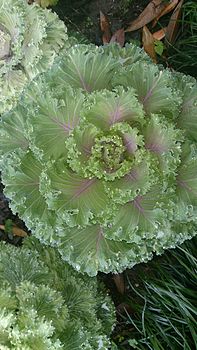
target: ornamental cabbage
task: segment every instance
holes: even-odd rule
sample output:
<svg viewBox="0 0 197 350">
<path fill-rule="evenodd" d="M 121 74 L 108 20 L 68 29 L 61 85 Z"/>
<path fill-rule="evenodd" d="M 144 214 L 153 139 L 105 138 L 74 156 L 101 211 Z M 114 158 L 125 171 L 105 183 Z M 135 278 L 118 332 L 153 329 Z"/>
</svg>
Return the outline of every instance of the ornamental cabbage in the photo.
<svg viewBox="0 0 197 350">
<path fill-rule="evenodd" d="M 41 9 L 38 5 L 28 5 L 26 0 L 0 0 L 0 114 L 10 109 L 16 102 L 22 90 L 27 82 L 35 77 L 39 73 L 48 69 L 52 64 L 61 47 L 64 46 L 67 41 L 66 29 L 63 22 L 59 20 L 57 15 L 48 10 Z"/>
<path fill-rule="evenodd" d="M 108 295 L 104 295 L 103 286 L 99 286 L 95 278 L 91 278 L 87 276 L 82 276 L 61 260 L 60 256 L 54 248 L 44 248 L 37 240 L 28 238 L 22 248 L 18 248 L 4 243 L 0 243 L 0 323 L 1 327 L 0 332 L 0 349 L 29 350 L 77 350 L 81 349 L 88 350 L 105 350 L 109 349 L 110 343 L 108 336 L 110 335 L 115 319 L 115 309 Z"/>
<path fill-rule="evenodd" d="M 77 45 L 68 50 L 66 55 L 61 55 L 51 71 L 41 76 L 30 84 L 16 109 L 3 118 L 0 129 L 1 141 L 1 163 L 6 195 L 11 199 L 11 207 L 14 212 L 18 212 L 32 232 L 42 242 L 57 247 L 63 258 L 77 270 L 93 276 L 99 271 L 106 272 L 120 272 L 129 267 L 152 258 L 153 253 L 160 254 L 167 248 L 172 248 L 195 235 L 197 231 L 197 106 L 197 86 L 194 78 L 166 70 L 152 63 L 143 51 L 134 46 L 129 45 L 122 49 L 115 45 L 96 47 L 92 45 Z"/>
</svg>

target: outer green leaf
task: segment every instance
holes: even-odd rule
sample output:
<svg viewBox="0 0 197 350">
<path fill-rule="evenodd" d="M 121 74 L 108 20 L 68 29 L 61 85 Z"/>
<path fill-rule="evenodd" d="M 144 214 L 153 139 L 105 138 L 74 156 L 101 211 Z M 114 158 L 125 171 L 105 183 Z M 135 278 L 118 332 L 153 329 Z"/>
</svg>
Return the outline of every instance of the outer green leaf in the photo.
<svg viewBox="0 0 197 350">
<path fill-rule="evenodd" d="M 27 136 L 24 119 L 25 110 L 23 106 L 17 106 L 19 107 L 15 110 L 13 112 L 10 116 L 2 120 L 1 123 L 0 133 L 1 145 L 0 153 L 5 154 L 17 149 L 21 149 L 26 150 L 28 147 L 28 143 Z"/>
<path fill-rule="evenodd" d="M 99 52 L 100 49 L 92 50 L 92 46 L 80 45 L 81 46 L 72 47 L 67 55 L 63 57 L 58 66 L 57 69 L 54 73 L 54 77 L 59 84 L 65 84 L 65 82 L 75 88 L 81 88 L 87 92 L 91 92 L 95 90 L 100 90 L 108 87 L 113 76 L 115 70 L 120 64 L 113 59 L 109 55 Z"/>
<path fill-rule="evenodd" d="M 136 91 L 138 100 L 141 102 L 146 113 L 149 115 L 152 113 L 163 113 L 168 116 L 172 116 L 176 113 L 177 107 L 180 103 L 178 94 L 173 90 L 170 78 L 170 73 L 164 70 L 159 70 L 156 65 L 151 65 L 139 62 L 134 64 L 131 69 L 128 69 L 124 75 L 116 77 L 115 81 L 117 85 L 121 83 L 125 86 L 129 86 L 133 87 Z"/>
<path fill-rule="evenodd" d="M 194 161 L 187 162 L 182 165 L 179 169 L 177 179 L 177 183 L 178 187 L 177 188 L 177 192 L 179 199 L 180 200 L 189 205 L 197 205 L 197 160 L 192 160 Z"/>
<path fill-rule="evenodd" d="M 44 198 L 41 194 L 39 190 L 39 177 L 41 173 L 42 167 L 41 163 L 35 159 L 31 152 L 28 152 L 22 160 L 20 165 L 14 164 L 16 159 L 13 159 L 13 163 L 11 165 L 8 174 L 3 169 L 3 179 L 6 183 L 6 194 L 14 200 L 16 206 L 13 206 L 13 210 L 20 213 L 26 220 L 31 219 L 31 213 L 34 213 L 33 217 L 45 220 L 50 220 L 50 214 L 47 209 L 46 202 Z"/>
<path fill-rule="evenodd" d="M 65 142 L 68 136 L 72 131 L 76 127 L 80 121 L 82 107 L 84 98 L 80 91 L 78 91 L 75 93 L 68 89 L 65 97 L 59 101 L 52 97 L 50 93 L 46 94 L 44 99 L 45 103 L 44 106 L 41 101 L 40 105 L 41 106 L 37 105 L 37 111 L 34 118 L 32 132 L 32 138 L 36 147 L 41 150 L 44 157 L 48 158 L 57 159 L 61 156 L 66 156 L 67 150 L 66 152 Z"/>
<path fill-rule="evenodd" d="M 93 225 L 82 228 L 73 228 L 67 231 L 67 235 L 63 238 L 59 250 L 69 263 L 78 271 L 86 272 L 91 276 L 95 276 L 98 270 L 105 272 L 111 271 L 115 273 L 119 271 L 123 271 L 127 266 L 131 267 L 135 264 L 136 258 L 140 251 L 143 255 L 143 259 L 147 260 L 152 255 L 148 253 L 145 245 L 141 246 L 141 247 L 134 244 L 130 244 L 123 241 L 121 242 L 110 240 L 105 238 L 105 231 L 101 226 Z"/>
<path fill-rule="evenodd" d="M 150 58 L 143 49 L 135 45 L 130 44 L 126 43 L 125 47 L 121 48 L 120 44 L 114 43 L 112 44 L 102 46 L 104 47 L 99 47 L 105 52 L 111 55 L 117 60 L 124 66 L 131 65 L 138 61 L 151 62 Z"/>
<path fill-rule="evenodd" d="M 173 127 L 175 126 L 168 124 L 167 126 L 164 119 L 161 119 L 156 116 L 153 116 L 145 129 L 144 135 L 145 137 L 145 147 L 151 152 L 155 153 L 159 155 L 167 152 L 175 147 L 175 143 L 178 143 L 179 139 L 181 142 L 181 133 L 179 137 L 177 130 Z"/>
<path fill-rule="evenodd" d="M 182 80 L 178 83 L 180 84 L 183 91 L 183 102 L 181 107 L 181 111 L 178 120 L 178 126 L 182 128 L 184 130 L 186 130 L 187 135 L 196 141 L 197 139 L 197 125 L 196 121 L 197 109 L 197 84 L 195 80 L 190 77 L 186 77 L 182 75 L 178 75 L 178 78 Z"/>
</svg>

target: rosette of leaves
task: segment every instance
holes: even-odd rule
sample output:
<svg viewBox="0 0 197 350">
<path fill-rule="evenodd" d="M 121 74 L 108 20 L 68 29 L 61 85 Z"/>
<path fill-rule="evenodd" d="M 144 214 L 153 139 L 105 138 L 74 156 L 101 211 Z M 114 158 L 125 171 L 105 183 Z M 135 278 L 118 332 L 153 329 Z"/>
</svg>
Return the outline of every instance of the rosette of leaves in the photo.
<svg viewBox="0 0 197 350">
<path fill-rule="evenodd" d="M 9 110 L 14 105 L 27 82 L 35 77 L 37 74 L 46 70 L 52 65 L 55 57 L 59 52 L 60 48 L 64 46 L 67 41 L 66 29 L 64 23 L 58 19 L 57 15 L 48 10 L 44 10 L 35 4 L 29 5 L 26 0 L 1 0 L 0 3 L 0 114 Z"/>
<path fill-rule="evenodd" d="M 87 276 L 83 276 L 79 274 L 68 265 L 63 262 L 55 249 L 51 248 L 45 248 L 35 239 L 28 238 L 22 248 L 17 248 L 13 246 L 1 243 L 0 258 L 0 279 L 1 283 L 0 292 L 0 348 L 17 350 L 25 349 L 54 350 L 58 349 L 73 350 L 85 349 L 90 350 L 107 350 L 110 346 L 110 342 L 108 338 L 112 330 L 115 319 L 115 314 L 113 305 L 109 297 L 103 293 L 103 286 L 99 287 L 97 281 Z"/>
<path fill-rule="evenodd" d="M 63 258 L 79 271 L 94 275 L 99 271 L 108 272 L 119 272 L 138 263 L 152 258 L 154 252 L 159 255 L 167 248 L 174 247 L 197 233 L 196 213 L 197 199 L 197 154 L 196 150 L 197 128 L 196 118 L 197 110 L 197 89 L 195 79 L 168 71 L 151 63 L 142 50 L 129 45 L 122 49 L 115 45 L 98 48 L 93 45 L 80 45 L 70 48 L 68 53 L 61 57 L 49 74 L 40 77 L 29 86 L 19 106 L 1 122 L 1 162 L 6 195 L 11 199 L 11 208 L 21 216 L 36 237 L 47 244 L 56 245 Z"/>
</svg>

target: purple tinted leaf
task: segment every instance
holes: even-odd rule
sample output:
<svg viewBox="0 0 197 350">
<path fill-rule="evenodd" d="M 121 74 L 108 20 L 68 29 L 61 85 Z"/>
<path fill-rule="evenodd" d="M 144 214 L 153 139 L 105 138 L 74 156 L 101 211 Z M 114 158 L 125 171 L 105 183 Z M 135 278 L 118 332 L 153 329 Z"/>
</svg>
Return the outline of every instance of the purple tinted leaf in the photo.
<svg viewBox="0 0 197 350">
<path fill-rule="evenodd" d="M 167 152 L 172 146 L 173 141 L 174 137 L 174 129 L 169 126 L 169 128 L 167 128 L 155 115 L 150 121 L 145 131 L 145 147 L 150 151 L 155 153 L 160 154 Z"/>
<path fill-rule="evenodd" d="M 96 96 L 95 103 L 87 114 L 87 120 L 94 125 L 104 130 L 106 130 L 113 126 L 114 124 L 125 121 L 128 122 L 133 122 L 137 121 L 140 122 L 143 116 L 142 107 L 139 105 L 137 100 L 132 92 L 128 91 L 121 90 L 118 97 L 116 93 L 107 92 Z"/>
<path fill-rule="evenodd" d="M 197 162 L 195 161 L 190 161 L 190 162 L 183 164 L 181 168 L 180 166 L 179 172 L 177 178 L 177 193 L 180 199 L 184 202 L 188 204 L 197 205 Z"/>
<path fill-rule="evenodd" d="M 136 139 L 135 135 L 133 135 L 128 133 L 123 135 L 124 146 L 125 146 L 128 153 L 132 155 L 133 154 L 134 154 L 137 149 L 137 146 Z"/>
<path fill-rule="evenodd" d="M 87 179 L 81 180 L 81 181 L 78 185 L 76 190 L 73 195 L 70 199 L 71 202 L 74 199 L 79 197 L 90 190 L 91 190 L 91 186 L 98 180 L 95 178 L 91 179 Z"/>
</svg>

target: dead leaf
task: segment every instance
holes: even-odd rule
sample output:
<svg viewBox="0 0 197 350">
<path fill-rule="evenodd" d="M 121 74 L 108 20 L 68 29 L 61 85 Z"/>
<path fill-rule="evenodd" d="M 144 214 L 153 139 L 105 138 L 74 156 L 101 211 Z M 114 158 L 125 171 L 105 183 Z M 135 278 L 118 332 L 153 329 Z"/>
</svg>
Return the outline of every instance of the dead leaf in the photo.
<svg viewBox="0 0 197 350">
<path fill-rule="evenodd" d="M 168 4 L 166 4 L 166 6 L 161 12 L 154 20 L 152 26 L 152 28 L 155 27 L 155 26 L 160 18 L 166 14 L 170 12 L 175 8 L 179 1 L 180 0 L 170 0 L 172 1 Z"/>
<path fill-rule="evenodd" d="M 157 40 L 162 40 L 165 36 L 167 27 L 163 28 L 152 34 L 154 39 Z"/>
<path fill-rule="evenodd" d="M 179 25 L 179 21 L 181 13 L 181 8 L 184 0 L 180 0 L 180 1 L 176 7 L 171 17 L 168 25 L 166 31 L 166 44 L 171 43 L 171 45 L 175 41 Z"/>
<path fill-rule="evenodd" d="M 163 0 L 152 0 L 147 6 L 137 19 L 133 21 L 125 31 L 126 32 L 134 31 L 138 29 L 143 27 L 150 22 L 160 14 L 164 9 L 166 5 L 166 2 Z"/>
<path fill-rule="evenodd" d="M 123 28 L 118 30 L 113 34 L 113 36 L 111 38 L 110 43 L 116 42 L 117 43 L 122 47 L 124 46 L 125 38 L 125 33 Z"/>
<path fill-rule="evenodd" d="M 126 313 L 125 312 L 125 311 L 129 314 L 133 314 L 134 312 L 134 311 L 129 304 L 128 304 L 124 302 L 120 304 L 116 307 L 117 312 L 120 314 Z"/>
<path fill-rule="evenodd" d="M 113 279 L 115 283 L 117 289 L 119 293 L 123 295 L 125 290 L 125 286 L 123 273 L 119 273 L 121 274 L 115 274 L 113 275 Z"/>
<path fill-rule="evenodd" d="M 14 236 L 25 237 L 29 235 L 25 232 L 25 231 L 14 225 L 12 228 L 12 233 Z M 0 229 L 4 231 L 6 231 L 5 225 L 0 225 Z"/>
<path fill-rule="evenodd" d="M 111 36 L 110 24 L 108 19 L 107 16 L 102 13 L 102 11 L 100 11 L 100 23 L 101 31 L 103 32 L 102 41 L 103 39 L 103 44 L 106 44 L 110 42 Z"/>
<path fill-rule="evenodd" d="M 142 38 L 143 48 L 152 59 L 154 63 L 157 63 L 156 53 L 155 50 L 154 39 L 152 34 L 146 26 L 143 27 Z"/>
</svg>

